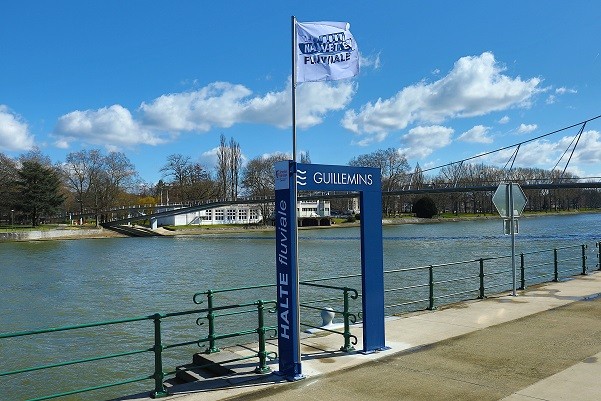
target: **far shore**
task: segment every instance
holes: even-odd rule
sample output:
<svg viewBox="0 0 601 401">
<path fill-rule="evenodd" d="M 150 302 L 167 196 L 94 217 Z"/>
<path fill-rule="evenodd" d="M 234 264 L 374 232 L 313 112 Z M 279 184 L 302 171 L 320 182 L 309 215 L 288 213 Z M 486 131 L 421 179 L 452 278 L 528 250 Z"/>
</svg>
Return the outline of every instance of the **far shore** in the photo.
<svg viewBox="0 0 601 401">
<path fill-rule="evenodd" d="M 56 228 L 39 230 L 28 229 L 20 230 L 0 229 L 0 242 L 43 240 L 88 239 L 115 238 L 126 238 L 127 236 L 105 228 L 69 226 L 65 225 Z M 178 236 L 216 234 L 228 234 L 275 231 L 273 226 L 251 225 L 236 225 L 228 226 L 222 225 L 216 226 L 207 225 L 203 226 L 187 226 L 166 228 L 160 227 L 152 231 L 162 236 Z M 448 217 L 434 217 L 430 219 L 413 217 L 387 218 L 382 219 L 382 225 L 423 224 L 441 223 L 487 219 L 502 219 L 496 214 L 487 214 L 483 215 L 463 215 Z M 341 222 L 327 226 L 298 227 L 300 230 L 319 229 L 333 229 L 347 227 L 359 227 L 360 221 L 355 222 Z M 572 211 L 568 212 L 555 212 L 526 214 L 521 217 L 525 218 L 553 215 L 571 215 L 583 213 L 597 213 L 601 211 Z"/>
</svg>

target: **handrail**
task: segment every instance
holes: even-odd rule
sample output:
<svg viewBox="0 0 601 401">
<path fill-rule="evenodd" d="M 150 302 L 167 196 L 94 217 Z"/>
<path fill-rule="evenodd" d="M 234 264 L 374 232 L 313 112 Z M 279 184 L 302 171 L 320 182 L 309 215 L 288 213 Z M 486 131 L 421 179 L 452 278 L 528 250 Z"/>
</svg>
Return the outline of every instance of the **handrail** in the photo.
<svg viewBox="0 0 601 401">
<path fill-rule="evenodd" d="M 276 331 L 275 327 L 265 325 L 263 314 L 266 305 L 275 304 L 275 301 L 267 301 L 259 300 L 255 302 L 240 303 L 209 308 L 196 309 L 167 313 L 156 313 L 151 315 L 82 324 L 7 333 L 0 333 L 0 339 L 5 339 L 54 333 L 59 332 L 80 330 L 89 328 L 153 320 L 154 343 L 152 347 L 110 354 L 93 356 L 92 357 L 30 367 L 8 371 L 0 372 L 0 377 L 92 362 L 136 355 L 148 352 L 154 352 L 154 370 L 153 374 L 110 383 L 106 383 L 91 387 L 82 388 L 35 398 L 30 400 L 44 400 L 71 395 L 153 379 L 155 383 L 151 396 L 155 398 L 165 398 L 168 394 L 163 382 L 166 375 L 174 375 L 177 371 L 164 372 L 162 356 L 163 351 L 177 347 L 201 343 L 215 339 L 228 338 L 256 333 L 259 340 L 259 350 L 254 357 L 259 357 L 259 366 L 254 370 L 258 373 L 265 373 L 271 371 L 267 365 L 267 359 L 275 354 L 265 351 L 266 332 L 271 331 Z M 188 341 L 171 344 L 163 344 L 161 324 L 163 319 L 173 317 L 246 307 L 256 305 L 259 325 L 255 328 L 236 333 L 229 333 L 210 336 L 192 341 Z"/>
<path fill-rule="evenodd" d="M 334 313 L 342 313 L 343 317 L 343 324 L 344 330 L 342 333 L 325 327 L 320 327 L 301 322 L 300 324 L 309 327 L 322 330 L 333 333 L 342 335 L 344 339 L 344 344 L 340 349 L 341 351 L 350 352 L 355 350 L 354 346 L 358 342 L 357 337 L 352 334 L 350 330 L 350 325 L 356 323 L 357 319 L 356 315 L 350 312 L 350 299 L 356 300 L 359 296 L 357 290 L 352 288 L 320 284 L 305 281 L 302 284 L 309 286 L 328 289 L 339 290 L 343 291 L 343 312 L 333 310 Z M 324 310 L 323 306 L 322 308 L 301 303 L 300 306 L 311 309 Z"/>
</svg>

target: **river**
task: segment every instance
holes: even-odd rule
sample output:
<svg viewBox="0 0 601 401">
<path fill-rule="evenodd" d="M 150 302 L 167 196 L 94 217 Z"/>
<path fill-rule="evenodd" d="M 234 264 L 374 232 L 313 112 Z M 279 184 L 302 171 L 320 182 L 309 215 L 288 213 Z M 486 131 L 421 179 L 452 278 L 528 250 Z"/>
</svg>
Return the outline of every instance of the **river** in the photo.
<svg viewBox="0 0 601 401">
<path fill-rule="evenodd" d="M 92 322 L 197 308 L 192 302 L 192 295 L 196 292 L 214 289 L 273 283 L 275 279 L 274 232 L 250 232 L 240 234 L 139 238 L 120 238 L 0 243 L 1 276 L 0 297 L 3 312 L 0 316 L 1 332 L 11 332 Z M 403 224 L 383 227 L 385 270 L 404 268 L 510 254 L 510 237 L 503 235 L 501 219 L 491 218 L 447 223 Z M 299 234 L 299 263 L 301 280 L 360 273 L 359 231 L 357 227 L 340 228 L 303 230 Z M 596 259 L 594 243 L 601 240 L 595 229 L 601 224 L 601 214 L 572 214 L 521 218 L 516 243 L 516 253 L 587 243 L 589 266 L 594 269 Z M 68 336 L 59 341 L 24 339 L 0 340 L 0 372 L 50 362 L 59 355 L 59 360 L 69 360 L 72 354 L 79 358 L 88 356 L 103 347 L 90 333 L 83 339 L 74 339 Z M 1 378 L 5 400 L 22 400 L 38 391 L 41 396 L 67 387 L 70 380 L 62 377 L 78 371 L 79 367 L 69 367 L 56 374 L 43 372 Z M 99 399 L 152 387 L 152 382 L 145 382 L 142 387 L 120 387 L 109 392 L 98 392 L 76 396 L 70 399 Z M 104 381 L 110 366 L 97 364 L 85 376 Z M 123 329 L 117 342 L 135 345 L 139 340 L 138 333 L 132 334 Z M 193 319 L 181 319 L 173 330 L 189 325 L 195 330 Z M 107 340 L 107 344 L 115 341 L 115 337 Z"/>
</svg>

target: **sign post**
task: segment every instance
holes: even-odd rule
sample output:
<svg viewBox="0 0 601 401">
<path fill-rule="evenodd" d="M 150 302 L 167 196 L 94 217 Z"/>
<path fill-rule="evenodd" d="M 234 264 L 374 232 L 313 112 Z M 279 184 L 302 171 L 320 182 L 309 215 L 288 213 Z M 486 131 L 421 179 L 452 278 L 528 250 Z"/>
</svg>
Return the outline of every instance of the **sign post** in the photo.
<svg viewBox="0 0 601 401">
<path fill-rule="evenodd" d="M 512 271 L 512 295 L 516 297 L 516 274 L 515 251 L 515 236 L 518 226 L 517 219 L 522 213 L 527 201 L 525 194 L 518 183 L 504 183 L 502 182 L 494 193 L 492 200 L 500 216 L 504 218 L 504 233 L 511 235 L 511 249 Z"/>
<path fill-rule="evenodd" d="M 297 163 L 293 161 L 282 161 L 275 164 L 275 210 L 277 297 L 278 307 L 278 345 L 279 373 L 291 382 L 302 378 L 300 347 L 299 280 L 297 258 L 297 245 L 293 239 L 297 229 L 297 215 L 296 190 L 321 191 L 347 191 L 359 193 L 361 208 L 361 252 L 363 336 L 363 352 L 368 353 L 386 349 L 385 342 L 383 258 L 381 183 L 380 170 L 376 168 L 305 164 Z"/>
</svg>

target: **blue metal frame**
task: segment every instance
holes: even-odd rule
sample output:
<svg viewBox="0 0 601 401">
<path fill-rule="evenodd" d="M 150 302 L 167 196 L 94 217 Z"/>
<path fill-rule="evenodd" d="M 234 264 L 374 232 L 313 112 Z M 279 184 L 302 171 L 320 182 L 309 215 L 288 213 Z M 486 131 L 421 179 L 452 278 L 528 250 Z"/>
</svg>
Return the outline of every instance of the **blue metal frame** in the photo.
<svg viewBox="0 0 601 401">
<path fill-rule="evenodd" d="M 300 349 L 300 336 L 298 294 L 298 273 L 296 241 L 297 229 L 297 212 L 296 208 L 297 190 L 324 191 L 346 191 L 359 193 L 361 212 L 361 254 L 363 329 L 363 352 L 368 353 L 385 349 L 384 294 L 381 187 L 380 169 L 374 168 L 296 163 L 292 161 L 283 161 L 275 164 L 275 181 L 276 268 L 278 291 L 278 338 L 279 372 L 289 380 L 297 380 L 302 377 Z"/>
</svg>

